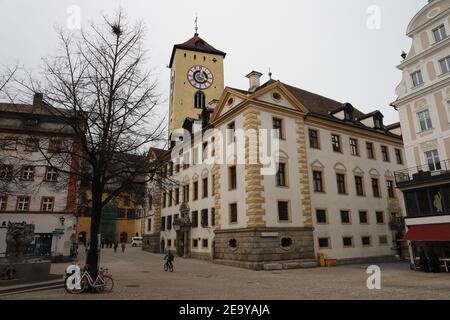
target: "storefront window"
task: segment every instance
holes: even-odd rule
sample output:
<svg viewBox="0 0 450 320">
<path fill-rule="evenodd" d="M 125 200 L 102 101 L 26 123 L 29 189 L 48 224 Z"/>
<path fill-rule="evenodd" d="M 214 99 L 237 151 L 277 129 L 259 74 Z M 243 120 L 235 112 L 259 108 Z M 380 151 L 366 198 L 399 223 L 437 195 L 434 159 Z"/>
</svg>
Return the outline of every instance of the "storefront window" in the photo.
<svg viewBox="0 0 450 320">
<path fill-rule="evenodd" d="M 407 215 L 410 216 L 417 216 L 418 214 L 418 209 L 417 205 L 416 196 L 415 192 L 408 192 L 404 194 L 406 195 L 405 196 L 407 211 Z"/>
<path fill-rule="evenodd" d="M 424 190 L 418 190 L 417 192 L 419 204 L 419 214 L 422 215 L 430 215 L 432 211 L 431 209 L 429 200 L 428 195 L 428 190 L 426 189 L 422 189 Z"/>
<path fill-rule="evenodd" d="M 443 197 L 442 193 L 441 188 L 435 188 L 430 190 L 430 194 L 432 202 L 433 208 L 433 213 L 442 214 L 444 211 Z"/>
</svg>

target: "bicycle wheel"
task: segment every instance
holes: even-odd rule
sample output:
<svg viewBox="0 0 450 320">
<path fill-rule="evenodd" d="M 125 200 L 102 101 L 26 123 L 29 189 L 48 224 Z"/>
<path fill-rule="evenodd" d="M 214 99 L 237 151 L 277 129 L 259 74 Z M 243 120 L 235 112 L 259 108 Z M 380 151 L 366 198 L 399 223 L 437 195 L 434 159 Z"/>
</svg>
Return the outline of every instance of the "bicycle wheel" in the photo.
<svg viewBox="0 0 450 320">
<path fill-rule="evenodd" d="M 80 283 L 80 289 L 75 289 L 77 288 L 72 289 L 72 290 L 67 287 L 67 282 L 65 282 L 65 288 L 68 293 L 74 294 L 78 294 L 84 292 L 88 289 L 89 285 L 89 283 L 86 277 L 82 277 Z"/>
<path fill-rule="evenodd" d="M 111 292 L 114 286 L 114 282 L 112 277 L 108 275 L 105 275 L 101 278 L 103 278 L 104 285 L 101 287 L 101 291 L 104 292 Z"/>
</svg>

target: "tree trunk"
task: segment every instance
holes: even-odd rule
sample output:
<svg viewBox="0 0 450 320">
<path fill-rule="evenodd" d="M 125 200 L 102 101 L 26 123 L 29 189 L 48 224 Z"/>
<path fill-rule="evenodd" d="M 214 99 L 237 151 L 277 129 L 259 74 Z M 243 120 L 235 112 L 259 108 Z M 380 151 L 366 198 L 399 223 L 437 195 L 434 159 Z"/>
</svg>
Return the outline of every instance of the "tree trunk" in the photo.
<svg viewBox="0 0 450 320">
<path fill-rule="evenodd" d="M 92 183 L 92 199 L 91 222 L 91 236 L 89 250 L 86 259 L 86 264 L 89 268 L 89 273 L 95 282 L 99 269 L 100 252 L 99 245 L 98 237 L 100 229 L 101 218 L 102 210 L 102 191 L 100 187 L 94 183 Z"/>
</svg>

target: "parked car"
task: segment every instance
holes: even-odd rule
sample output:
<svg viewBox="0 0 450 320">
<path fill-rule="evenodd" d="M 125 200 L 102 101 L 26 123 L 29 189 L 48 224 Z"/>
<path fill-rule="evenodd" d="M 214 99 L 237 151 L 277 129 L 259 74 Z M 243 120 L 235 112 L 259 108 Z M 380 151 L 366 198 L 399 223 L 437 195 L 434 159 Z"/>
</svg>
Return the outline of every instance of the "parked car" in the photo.
<svg viewBox="0 0 450 320">
<path fill-rule="evenodd" d="M 142 246 L 143 237 L 133 237 L 131 243 L 132 247 L 135 247 Z"/>
</svg>

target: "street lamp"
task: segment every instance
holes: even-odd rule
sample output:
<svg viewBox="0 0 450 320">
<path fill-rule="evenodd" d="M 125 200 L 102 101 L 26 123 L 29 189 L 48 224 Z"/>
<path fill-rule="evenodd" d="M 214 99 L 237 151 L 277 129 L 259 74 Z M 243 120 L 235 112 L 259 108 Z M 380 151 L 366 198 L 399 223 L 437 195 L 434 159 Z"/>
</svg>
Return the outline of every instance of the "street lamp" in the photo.
<svg viewBox="0 0 450 320">
<path fill-rule="evenodd" d="M 59 219 L 62 226 L 64 226 L 65 221 L 65 217 L 63 216 L 62 215 Z"/>
</svg>

